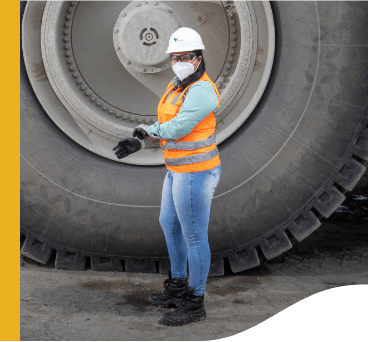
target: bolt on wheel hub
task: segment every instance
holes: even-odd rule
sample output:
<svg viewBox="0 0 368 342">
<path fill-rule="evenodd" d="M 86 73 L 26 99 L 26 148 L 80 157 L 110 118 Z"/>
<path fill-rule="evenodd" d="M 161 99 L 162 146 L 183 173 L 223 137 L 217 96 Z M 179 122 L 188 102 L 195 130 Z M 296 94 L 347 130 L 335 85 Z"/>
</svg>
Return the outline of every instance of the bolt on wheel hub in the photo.
<svg viewBox="0 0 368 342">
<path fill-rule="evenodd" d="M 141 3 L 131 2 L 120 14 L 116 22 L 114 29 L 113 38 L 115 50 L 121 63 L 128 69 L 143 73 L 156 73 L 165 70 L 171 65 L 167 54 L 165 53 L 171 33 L 178 29 L 182 25 L 180 18 L 170 6 L 159 2 L 149 3 Z"/>
</svg>

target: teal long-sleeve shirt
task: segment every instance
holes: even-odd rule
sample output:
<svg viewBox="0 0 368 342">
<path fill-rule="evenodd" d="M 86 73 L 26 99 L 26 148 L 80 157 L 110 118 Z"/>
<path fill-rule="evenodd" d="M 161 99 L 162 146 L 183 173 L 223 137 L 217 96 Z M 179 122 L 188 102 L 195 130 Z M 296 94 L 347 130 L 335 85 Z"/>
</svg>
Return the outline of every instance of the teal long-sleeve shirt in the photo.
<svg viewBox="0 0 368 342">
<path fill-rule="evenodd" d="M 218 107 L 218 100 L 216 92 L 211 83 L 207 81 L 198 81 L 189 88 L 184 101 L 177 115 L 171 120 L 165 123 L 161 124 L 158 121 L 152 125 L 147 129 L 147 133 L 153 138 L 165 140 L 172 139 L 177 140 L 189 134 L 199 122 L 203 120 L 214 110 Z M 177 85 L 179 79 L 175 76 L 172 84 Z"/>
</svg>

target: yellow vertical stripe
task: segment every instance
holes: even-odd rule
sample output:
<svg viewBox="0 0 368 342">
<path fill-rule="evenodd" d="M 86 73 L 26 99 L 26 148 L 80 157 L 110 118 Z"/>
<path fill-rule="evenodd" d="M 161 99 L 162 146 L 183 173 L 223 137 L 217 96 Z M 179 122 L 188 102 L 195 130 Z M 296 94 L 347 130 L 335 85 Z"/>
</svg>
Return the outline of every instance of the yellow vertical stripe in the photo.
<svg viewBox="0 0 368 342">
<path fill-rule="evenodd" d="M 2 1 L 2 11 L 3 15 L 1 21 L 2 43 L 1 63 L 2 67 L 1 74 L 1 118 L 2 124 L 1 135 L 1 170 L 2 174 L 1 211 L 1 259 L 1 286 L 0 290 L 1 296 L 0 339 L 4 341 L 20 340 L 20 288 L 19 279 L 20 275 L 19 250 L 19 226 L 20 216 L 19 211 L 20 201 L 19 170 L 20 166 L 19 159 L 19 106 L 20 70 L 19 66 L 20 54 L 20 23 L 19 19 L 20 7 L 19 0 Z"/>
</svg>

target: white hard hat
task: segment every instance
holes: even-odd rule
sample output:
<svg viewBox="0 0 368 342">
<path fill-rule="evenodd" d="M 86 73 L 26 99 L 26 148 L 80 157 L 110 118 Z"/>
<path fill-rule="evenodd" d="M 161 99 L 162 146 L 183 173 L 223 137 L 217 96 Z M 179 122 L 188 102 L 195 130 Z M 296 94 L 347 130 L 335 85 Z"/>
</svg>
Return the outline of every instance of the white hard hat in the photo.
<svg viewBox="0 0 368 342">
<path fill-rule="evenodd" d="M 194 30 L 190 28 L 182 27 L 177 30 L 171 35 L 166 53 L 170 53 L 188 51 L 201 50 L 205 50 L 202 40 L 199 34 Z"/>
</svg>

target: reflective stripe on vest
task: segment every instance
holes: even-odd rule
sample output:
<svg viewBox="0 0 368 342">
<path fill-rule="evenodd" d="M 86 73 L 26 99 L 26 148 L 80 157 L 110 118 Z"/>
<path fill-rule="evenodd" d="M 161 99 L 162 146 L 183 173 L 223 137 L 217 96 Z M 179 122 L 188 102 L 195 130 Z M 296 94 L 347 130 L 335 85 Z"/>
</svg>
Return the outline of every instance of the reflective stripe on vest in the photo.
<svg viewBox="0 0 368 342">
<path fill-rule="evenodd" d="M 195 155 L 177 158 L 165 158 L 165 163 L 169 166 L 175 166 L 191 164 L 197 163 L 209 160 L 215 157 L 219 154 L 218 151 L 217 146 L 215 149 L 208 152 L 203 153 Z"/>
<path fill-rule="evenodd" d="M 172 89 L 169 93 L 166 98 L 167 99 L 172 95 L 175 90 L 176 89 Z M 166 100 L 165 99 L 165 101 L 166 101 Z"/>
<path fill-rule="evenodd" d="M 205 147 L 210 146 L 216 142 L 216 138 L 215 135 L 212 137 L 210 137 L 204 140 L 191 141 L 185 142 L 175 142 L 175 140 L 170 140 L 166 142 L 164 148 L 163 146 L 163 150 L 167 149 L 168 150 L 194 150 Z M 209 135 L 211 136 L 214 132 L 213 132 Z"/>
<path fill-rule="evenodd" d="M 178 93 L 178 94 L 170 103 L 174 105 L 176 105 L 179 98 L 181 94 L 182 93 Z M 167 97 L 168 99 L 172 93 L 173 92 L 170 92 Z"/>
</svg>

